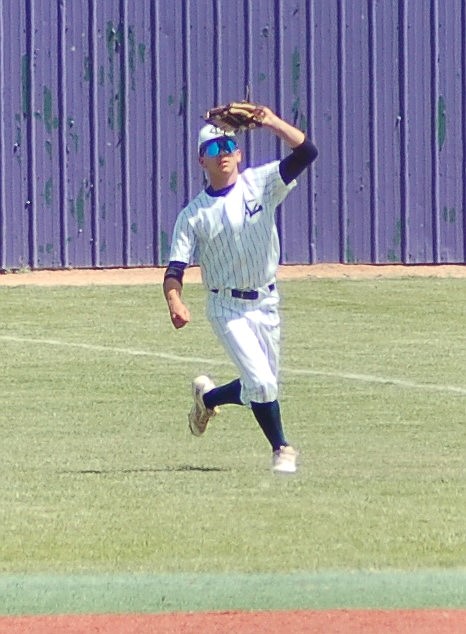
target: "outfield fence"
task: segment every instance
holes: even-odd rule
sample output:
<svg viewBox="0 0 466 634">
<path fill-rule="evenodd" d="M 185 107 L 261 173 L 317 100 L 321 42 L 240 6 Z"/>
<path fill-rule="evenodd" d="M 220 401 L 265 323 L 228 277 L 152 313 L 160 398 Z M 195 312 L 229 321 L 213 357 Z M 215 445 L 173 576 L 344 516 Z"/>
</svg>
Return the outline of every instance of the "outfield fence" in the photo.
<svg viewBox="0 0 466 634">
<path fill-rule="evenodd" d="M 2 0 L 0 12 L 0 269 L 163 265 L 166 261 L 176 214 L 203 185 L 194 146 L 203 113 L 213 105 L 244 97 L 248 85 L 252 99 L 269 105 L 312 136 L 320 150 L 318 161 L 278 212 L 283 263 L 464 263 L 466 258 L 466 183 L 466 10 L 464 0 L 236 0 L 230 3 L 219 0 L 84 0 Z M 241 139 L 249 164 L 277 157 L 284 151 L 273 136 L 257 130 Z"/>
</svg>

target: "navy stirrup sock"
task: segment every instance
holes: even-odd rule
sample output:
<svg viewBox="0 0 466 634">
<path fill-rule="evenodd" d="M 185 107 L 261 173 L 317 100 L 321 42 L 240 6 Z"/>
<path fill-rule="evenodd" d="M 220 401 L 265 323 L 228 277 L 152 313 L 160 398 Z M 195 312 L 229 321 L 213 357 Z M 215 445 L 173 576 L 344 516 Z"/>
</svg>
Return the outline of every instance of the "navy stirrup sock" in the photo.
<svg viewBox="0 0 466 634">
<path fill-rule="evenodd" d="M 243 404 L 240 398 L 241 386 L 239 378 L 225 385 L 215 387 L 204 395 L 204 404 L 209 409 L 214 409 L 214 407 L 227 404 L 236 404 L 241 405 Z"/>
<path fill-rule="evenodd" d="M 276 399 L 275 401 L 263 403 L 251 402 L 251 407 L 255 417 L 260 426 L 271 445 L 273 451 L 279 450 L 281 446 L 287 446 L 283 431 L 280 410 L 279 403 Z"/>
<path fill-rule="evenodd" d="M 278 400 L 274 400 L 276 401 L 263 403 L 255 402 L 251 402 L 251 408 L 258 423 L 272 447 L 273 451 L 279 450 L 281 446 L 287 446 L 282 426 L 280 408 Z M 228 404 L 244 405 L 240 399 L 241 387 L 240 379 L 236 379 L 229 383 L 216 387 L 211 390 L 204 395 L 204 403 L 207 409 L 213 410 L 217 406 Z"/>
</svg>

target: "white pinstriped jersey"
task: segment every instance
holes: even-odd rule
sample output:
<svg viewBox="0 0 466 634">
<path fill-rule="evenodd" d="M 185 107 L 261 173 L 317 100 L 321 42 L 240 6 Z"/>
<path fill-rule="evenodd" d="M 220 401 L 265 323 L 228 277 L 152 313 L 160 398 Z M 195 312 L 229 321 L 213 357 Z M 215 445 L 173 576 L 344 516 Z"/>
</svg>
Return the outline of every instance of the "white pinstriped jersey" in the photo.
<svg viewBox="0 0 466 634">
<path fill-rule="evenodd" d="M 249 168 L 240 174 L 234 186 L 225 196 L 213 197 L 202 191 L 180 212 L 174 228 L 170 260 L 191 263 L 197 252 L 204 285 L 210 289 L 236 288 L 241 289 L 254 289 L 262 287 L 274 281 L 280 254 L 279 240 L 275 222 L 276 208 L 296 184 L 295 180 L 286 186 L 279 173 L 279 160 L 254 168 Z"/>
</svg>

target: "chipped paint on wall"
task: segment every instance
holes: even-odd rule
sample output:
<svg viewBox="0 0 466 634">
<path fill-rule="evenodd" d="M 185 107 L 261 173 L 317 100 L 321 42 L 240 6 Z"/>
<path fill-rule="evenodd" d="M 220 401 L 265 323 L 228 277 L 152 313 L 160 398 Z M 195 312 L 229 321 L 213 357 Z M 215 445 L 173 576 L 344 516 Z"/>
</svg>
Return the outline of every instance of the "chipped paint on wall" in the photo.
<svg viewBox="0 0 466 634">
<path fill-rule="evenodd" d="M 438 100 L 438 138 L 439 150 L 441 151 L 445 142 L 446 134 L 446 106 L 444 98 L 441 95 Z"/>
</svg>

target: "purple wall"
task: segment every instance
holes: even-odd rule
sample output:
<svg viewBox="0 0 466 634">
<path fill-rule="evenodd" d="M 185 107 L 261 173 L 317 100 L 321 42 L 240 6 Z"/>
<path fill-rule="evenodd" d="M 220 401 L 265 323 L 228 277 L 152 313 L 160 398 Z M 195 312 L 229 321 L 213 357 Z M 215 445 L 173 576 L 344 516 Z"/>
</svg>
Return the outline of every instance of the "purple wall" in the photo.
<svg viewBox="0 0 466 634">
<path fill-rule="evenodd" d="M 0 269 L 161 265 L 166 263 L 173 225 L 178 211 L 203 186 L 194 146 L 203 112 L 214 104 L 244 97 L 246 84 L 250 85 L 253 99 L 267 104 L 310 133 L 321 151 L 317 162 L 278 213 L 284 263 L 332 262 L 425 263 L 466 262 L 465 171 L 466 159 L 466 8 L 463 0 L 177 0 L 2 0 L 0 7 Z M 280 145 L 264 131 L 258 130 L 242 137 L 248 163 L 254 164 L 279 155 Z"/>
</svg>

